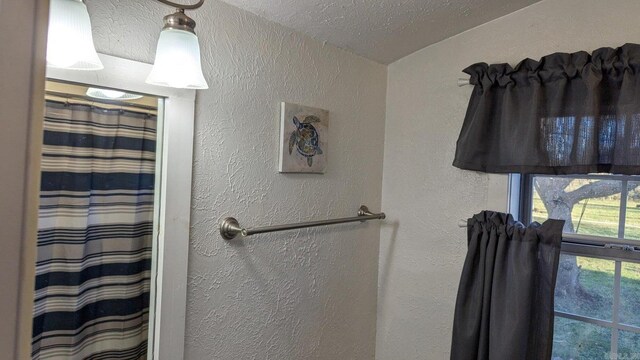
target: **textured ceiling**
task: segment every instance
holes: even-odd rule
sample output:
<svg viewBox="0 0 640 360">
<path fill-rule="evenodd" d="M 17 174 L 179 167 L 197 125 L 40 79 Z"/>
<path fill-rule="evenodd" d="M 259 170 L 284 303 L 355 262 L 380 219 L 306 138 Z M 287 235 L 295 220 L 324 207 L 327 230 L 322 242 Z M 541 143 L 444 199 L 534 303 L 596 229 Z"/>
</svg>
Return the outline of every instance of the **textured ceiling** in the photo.
<svg viewBox="0 0 640 360">
<path fill-rule="evenodd" d="M 311 36 L 384 64 L 390 63 L 424 47 L 539 1 L 540 0 L 222 0 L 230 4 Z"/>
</svg>

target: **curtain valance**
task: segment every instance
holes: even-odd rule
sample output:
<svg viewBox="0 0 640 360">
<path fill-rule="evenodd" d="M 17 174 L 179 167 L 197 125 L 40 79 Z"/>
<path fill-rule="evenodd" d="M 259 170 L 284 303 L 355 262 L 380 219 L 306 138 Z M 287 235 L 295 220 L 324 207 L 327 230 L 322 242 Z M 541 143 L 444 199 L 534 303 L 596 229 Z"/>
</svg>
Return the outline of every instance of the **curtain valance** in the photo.
<svg viewBox="0 0 640 360">
<path fill-rule="evenodd" d="M 546 56 L 539 60 L 525 59 L 514 68 L 507 64 L 474 64 L 465 69 L 474 87 L 458 142 L 453 165 L 462 169 L 500 173 L 578 174 L 602 172 L 624 174 L 640 174 L 640 44 L 627 44 L 618 48 L 602 48 L 593 52 L 557 53 Z"/>
</svg>

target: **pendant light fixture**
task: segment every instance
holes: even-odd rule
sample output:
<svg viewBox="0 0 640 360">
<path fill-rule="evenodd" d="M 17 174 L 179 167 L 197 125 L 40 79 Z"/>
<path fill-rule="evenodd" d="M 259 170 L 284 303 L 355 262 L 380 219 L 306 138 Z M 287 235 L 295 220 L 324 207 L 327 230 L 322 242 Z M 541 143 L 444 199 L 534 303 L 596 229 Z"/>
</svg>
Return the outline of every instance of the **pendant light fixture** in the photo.
<svg viewBox="0 0 640 360">
<path fill-rule="evenodd" d="M 199 42 L 194 30 L 196 22 L 184 13 L 185 9 L 196 9 L 203 5 L 204 0 L 192 5 L 181 5 L 165 0 L 158 1 L 176 8 L 176 12 L 164 17 L 164 26 L 158 41 L 154 65 L 151 72 L 145 82 L 150 84 L 177 88 L 198 89 L 207 89 L 208 85 L 202 73 Z"/>
<path fill-rule="evenodd" d="M 78 70 L 99 70 L 104 68 L 96 52 L 92 37 L 90 20 L 86 5 L 80 0 L 51 0 L 50 5 L 47 51 L 46 57 L 48 66 Z"/>
<path fill-rule="evenodd" d="M 164 27 L 158 40 L 155 61 L 151 72 L 145 81 L 150 84 L 177 88 L 198 89 L 207 89 L 208 86 L 202 72 L 199 42 L 194 30 L 196 25 L 195 21 L 186 15 L 185 10 L 197 9 L 203 5 L 204 0 L 199 0 L 196 4 L 190 5 L 179 4 L 166 0 L 156 0 L 161 3 L 177 8 L 176 12 L 164 17 Z M 89 14 L 83 0 L 51 0 L 47 52 L 47 66 L 78 70 L 99 70 L 104 68 L 96 52 L 92 36 Z"/>
</svg>

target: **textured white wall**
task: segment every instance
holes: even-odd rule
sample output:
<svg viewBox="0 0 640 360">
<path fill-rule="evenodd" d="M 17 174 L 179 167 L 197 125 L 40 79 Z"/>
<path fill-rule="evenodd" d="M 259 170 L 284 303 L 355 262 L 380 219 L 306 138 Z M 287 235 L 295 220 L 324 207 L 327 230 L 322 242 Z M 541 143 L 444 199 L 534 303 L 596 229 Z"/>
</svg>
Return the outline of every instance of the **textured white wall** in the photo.
<svg viewBox="0 0 640 360">
<path fill-rule="evenodd" d="M 383 206 L 396 226 L 382 227 L 379 273 L 378 322 L 376 358 L 381 360 L 414 359 L 445 359 L 449 357 L 451 329 L 456 292 L 466 249 L 466 231 L 457 227 L 458 219 L 465 218 L 493 204 L 488 195 L 490 182 L 487 175 L 457 169 L 452 166 L 455 145 L 471 91 L 470 87 L 457 88 L 456 79 L 463 76 L 462 69 L 475 62 L 506 62 L 514 64 L 527 57 L 535 58 L 558 51 L 571 52 L 640 41 L 640 27 L 638 23 L 640 4 L 637 0 L 546 0 L 433 45 L 391 64 L 388 70 L 388 88 L 383 190 Z"/>
<path fill-rule="evenodd" d="M 382 63 L 388 64 L 426 46 L 541 0 L 431 0 L 427 1 L 405 0 L 360 0 L 356 1 L 334 0 L 222 0 L 299 31 Z"/>
<path fill-rule="evenodd" d="M 236 243 L 224 243 L 217 231 L 218 218 L 235 215 L 243 225 L 277 224 L 312 218 L 352 216 L 362 202 L 376 210 L 380 209 L 386 86 L 386 67 L 321 43 L 228 5 L 209 0 L 202 9 L 189 13 L 198 23 L 196 29 L 201 43 L 204 72 L 211 89 L 197 92 L 193 199 L 185 358 L 190 359 L 368 359 L 374 358 L 379 227 L 377 223 L 349 225 L 258 236 Z M 163 16 L 173 10 L 152 0 L 88 0 L 87 4 L 93 21 L 96 46 L 100 52 L 151 63 Z M 325 175 L 282 175 L 277 173 L 279 103 L 283 100 L 330 110 L 329 166 Z"/>
</svg>

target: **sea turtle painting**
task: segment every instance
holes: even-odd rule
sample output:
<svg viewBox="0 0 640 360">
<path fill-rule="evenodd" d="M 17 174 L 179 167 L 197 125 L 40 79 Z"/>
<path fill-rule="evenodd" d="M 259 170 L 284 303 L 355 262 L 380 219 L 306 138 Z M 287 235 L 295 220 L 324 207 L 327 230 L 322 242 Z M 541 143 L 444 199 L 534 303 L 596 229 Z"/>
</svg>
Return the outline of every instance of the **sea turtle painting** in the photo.
<svg viewBox="0 0 640 360">
<path fill-rule="evenodd" d="M 329 146 L 329 111 L 323 109 L 310 107 L 292 103 L 281 102 L 280 122 L 279 155 L 278 171 L 282 173 L 309 173 L 324 174 L 327 167 L 327 157 Z"/>
<path fill-rule="evenodd" d="M 290 135 L 289 140 L 289 155 L 293 153 L 294 147 L 298 153 L 306 158 L 307 164 L 310 168 L 313 164 L 313 160 L 314 156 L 324 154 L 320 146 L 320 139 L 319 134 L 313 124 L 322 121 L 316 115 L 307 115 L 302 122 L 295 115 L 292 120 L 296 128 Z"/>
</svg>

